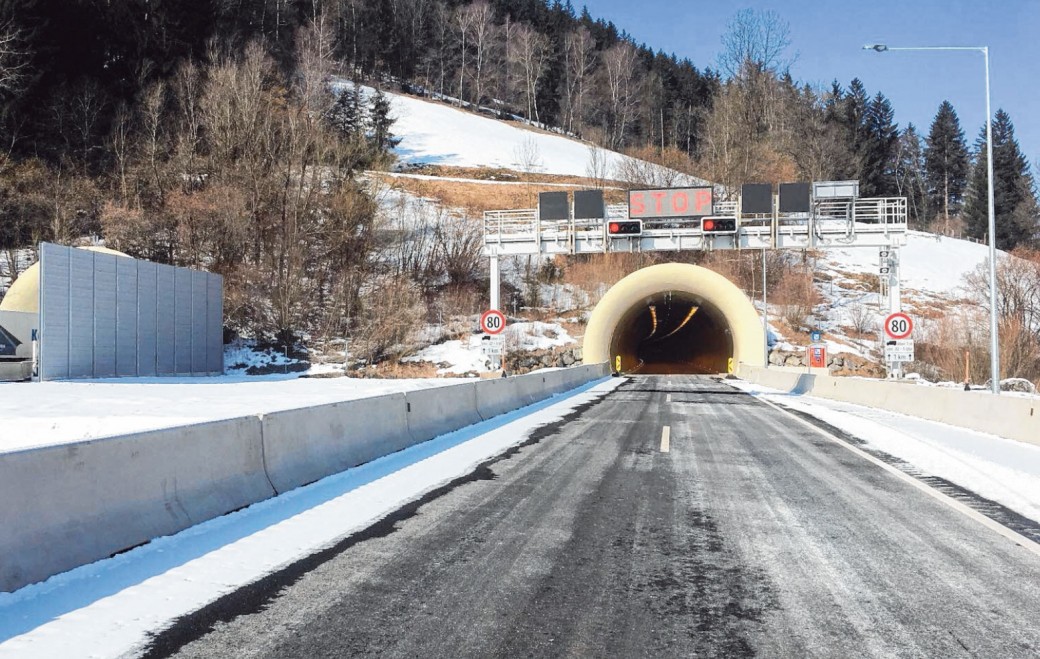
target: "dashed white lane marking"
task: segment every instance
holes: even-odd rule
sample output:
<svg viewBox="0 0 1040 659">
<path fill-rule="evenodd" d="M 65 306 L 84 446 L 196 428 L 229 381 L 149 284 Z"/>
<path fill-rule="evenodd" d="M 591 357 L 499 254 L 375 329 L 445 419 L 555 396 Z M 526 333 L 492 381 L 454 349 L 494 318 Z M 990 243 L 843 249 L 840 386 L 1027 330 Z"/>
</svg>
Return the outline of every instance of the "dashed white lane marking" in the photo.
<svg viewBox="0 0 1040 659">
<path fill-rule="evenodd" d="M 664 453 L 668 453 L 670 450 L 670 426 L 663 426 L 662 431 L 660 452 Z"/>
<path fill-rule="evenodd" d="M 672 398 L 671 394 L 667 394 L 666 398 L 666 402 L 670 403 L 672 402 Z"/>
<path fill-rule="evenodd" d="M 1027 537 L 1022 535 L 924 483 L 832 434 L 820 428 L 785 409 L 757 395 L 758 400 L 770 406 L 846 449 L 879 467 L 958 512 L 968 517 L 1036 555 L 1040 556 L 1040 544 Z"/>
</svg>

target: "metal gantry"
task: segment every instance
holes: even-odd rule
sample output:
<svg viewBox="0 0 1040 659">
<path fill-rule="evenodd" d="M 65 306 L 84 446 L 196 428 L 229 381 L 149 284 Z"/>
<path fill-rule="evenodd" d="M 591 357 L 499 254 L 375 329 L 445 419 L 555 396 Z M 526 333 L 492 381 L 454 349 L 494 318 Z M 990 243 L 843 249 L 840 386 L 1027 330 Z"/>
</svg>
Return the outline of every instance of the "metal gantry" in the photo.
<svg viewBox="0 0 1040 659">
<path fill-rule="evenodd" d="M 484 252 L 488 257 L 518 255 L 567 255 L 600 253 L 735 249 L 820 249 L 832 247 L 882 247 L 895 248 L 905 244 L 907 227 L 907 203 L 905 197 L 828 199 L 815 202 L 810 213 L 738 214 L 738 201 L 715 202 L 712 217 L 736 218 L 739 228 L 735 235 L 703 234 L 699 218 L 643 220 L 643 232 L 637 236 L 609 236 L 606 229 L 608 221 L 628 219 L 628 206 L 623 204 L 608 206 L 606 219 L 539 220 L 537 209 L 488 211 L 484 215 Z"/>
</svg>

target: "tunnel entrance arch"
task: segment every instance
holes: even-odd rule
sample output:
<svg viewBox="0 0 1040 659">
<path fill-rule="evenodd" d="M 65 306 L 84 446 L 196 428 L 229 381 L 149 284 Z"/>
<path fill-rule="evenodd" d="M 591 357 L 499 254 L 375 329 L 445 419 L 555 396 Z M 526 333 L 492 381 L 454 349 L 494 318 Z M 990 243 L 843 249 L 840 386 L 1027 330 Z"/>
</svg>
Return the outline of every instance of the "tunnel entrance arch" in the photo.
<svg viewBox="0 0 1040 659">
<path fill-rule="evenodd" d="M 583 346 L 584 362 L 590 363 L 610 362 L 613 367 L 617 356 L 621 355 L 623 371 L 645 373 L 725 373 L 731 357 L 734 365 L 742 362 L 755 365 L 765 363 L 765 347 L 761 319 L 748 297 L 736 286 L 721 275 L 703 267 L 687 264 L 669 263 L 647 267 L 630 274 L 613 286 L 595 307 L 588 323 Z"/>
</svg>

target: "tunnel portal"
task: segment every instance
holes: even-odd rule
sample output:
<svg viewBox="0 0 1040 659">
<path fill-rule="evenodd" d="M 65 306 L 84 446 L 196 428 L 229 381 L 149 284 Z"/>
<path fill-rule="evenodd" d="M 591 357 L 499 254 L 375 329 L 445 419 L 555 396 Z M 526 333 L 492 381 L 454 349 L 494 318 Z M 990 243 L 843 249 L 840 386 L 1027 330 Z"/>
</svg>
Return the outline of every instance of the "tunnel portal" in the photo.
<svg viewBox="0 0 1040 659">
<path fill-rule="evenodd" d="M 665 291 L 647 298 L 624 314 L 616 327 L 611 340 L 611 355 L 621 356 L 622 371 L 646 374 L 698 374 L 726 372 L 729 360 L 733 355 L 733 344 L 729 327 L 724 317 L 715 306 L 701 296 L 679 291 Z"/>
<path fill-rule="evenodd" d="M 620 355 L 622 372 L 646 374 L 694 374 L 723 373 L 740 362 L 756 365 L 763 364 L 765 352 L 761 321 L 751 302 L 740 289 L 719 274 L 699 266 L 672 263 L 652 266 L 632 273 L 610 289 L 593 311 L 585 335 L 584 354 L 586 363 L 609 362 L 613 368 Z"/>
</svg>

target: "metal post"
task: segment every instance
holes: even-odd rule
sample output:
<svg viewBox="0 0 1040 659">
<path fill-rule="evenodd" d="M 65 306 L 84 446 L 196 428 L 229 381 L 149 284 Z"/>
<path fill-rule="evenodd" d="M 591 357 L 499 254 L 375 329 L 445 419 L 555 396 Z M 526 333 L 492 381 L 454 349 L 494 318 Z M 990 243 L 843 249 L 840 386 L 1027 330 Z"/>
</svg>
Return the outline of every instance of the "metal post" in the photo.
<svg viewBox="0 0 1040 659">
<path fill-rule="evenodd" d="M 490 255 L 490 308 L 496 310 L 501 310 L 500 305 L 500 268 L 499 257 L 496 251 Z"/>
<path fill-rule="evenodd" d="M 763 310 L 762 314 L 763 330 L 764 356 L 764 368 L 768 368 L 769 364 L 768 343 L 768 318 L 767 295 L 767 273 L 766 248 L 762 248 L 762 298 Z"/>
<path fill-rule="evenodd" d="M 998 293 L 996 282 L 996 251 L 994 185 L 992 146 L 992 116 L 990 96 L 990 80 L 988 47 L 966 46 L 895 47 L 890 47 L 885 44 L 870 44 L 862 46 L 866 50 L 873 50 L 880 53 L 888 51 L 980 51 L 984 57 L 986 104 L 987 166 L 988 184 L 988 210 L 990 305 L 990 345 L 991 367 L 991 392 L 999 396 L 1000 390 L 999 342 L 997 310 Z"/>
<path fill-rule="evenodd" d="M 888 280 L 889 306 L 890 313 L 901 312 L 901 291 L 899 269 L 899 250 L 893 247 L 890 251 L 888 262 L 889 272 Z"/>
<path fill-rule="evenodd" d="M 995 203 L 994 196 L 994 171 L 992 147 L 992 116 L 990 102 L 990 85 L 988 47 L 982 47 L 985 65 L 986 103 L 988 198 L 989 265 L 990 301 L 990 338 L 991 366 L 991 391 L 999 396 L 1000 390 L 999 344 L 998 333 L 996 267 Z"/>
</svg>

